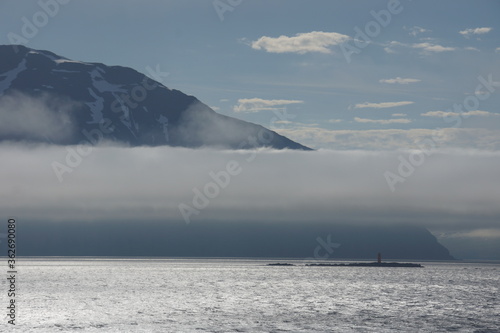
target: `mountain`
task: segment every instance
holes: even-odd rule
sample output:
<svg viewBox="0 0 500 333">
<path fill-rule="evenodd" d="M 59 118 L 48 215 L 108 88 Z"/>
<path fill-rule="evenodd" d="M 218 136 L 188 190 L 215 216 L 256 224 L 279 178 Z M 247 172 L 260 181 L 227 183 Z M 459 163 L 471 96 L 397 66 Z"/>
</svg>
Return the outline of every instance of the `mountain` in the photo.
<svg viewBox="0 0 500 333">
<path fill-rule="evenodd" d="M 290 149 L 311 150 L 304 146 L 261 126 L 219 114 L 194 97 L 168 87 L 130 68 L 69 60 L 48 51 L 35 50 L 19 45 L 0 45 L 0 109 L 4 125 L 0 127 L 0 140 L 18 140 L 61 144 L 98 143 L 104 140 L 127 144 L 133 146 L 154 146 L 165 145 L 187 147 L 213 146 L 232 149 L 243 149 L 261 147 L 271 147 L 277 149 Z"/>
<path fill-rule="evenodd" d="M 334 223 L 291 223 L 285 224 L 248 221 L 192 223 L 188 226 L 180 221 L 121 221 L 100 221 L 96 223 L 68 221 L 63 222 L 29 221 L 23 222 L 23 248 L 19 247 L 20 255 L 27 256 L 155 256 L 178 257 L 259 257 L 306 258 L 310 260 L 333 259 L 368 259 L 375 260 L 380 251 L 384 260 L 399 259 L 422 260 L 450 260 L 454 259 L 429 231 L 422 227 L 398 225 L 353 225 Z"/>
</svg>

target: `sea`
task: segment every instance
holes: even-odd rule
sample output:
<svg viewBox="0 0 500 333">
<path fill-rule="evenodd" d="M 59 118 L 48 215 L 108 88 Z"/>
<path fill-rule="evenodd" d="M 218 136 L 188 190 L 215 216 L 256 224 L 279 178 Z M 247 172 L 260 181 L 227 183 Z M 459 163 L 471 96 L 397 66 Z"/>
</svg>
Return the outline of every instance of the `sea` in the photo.
<svg viewBox="0 0 500 333">
<path fill-rule="evenodd" d="M 93 258 L 39 257 L 35 258 L 18 258 L 15 286 L 15 325 L 9 324 L 7 314 L 9 281 L 2 281 L 3 321 L 0 325 L 0 332 L 303 332 L 466 332 L 487 333 L 500 332 L 500 262 L 423 262 L 424 268 L 336 267 L 317 267 L 305 266 L 305 260 L 221 259 L 124 258 Z M 277 262 L 294 264 L 294 266 L 268 266 Z"/>
</svg>

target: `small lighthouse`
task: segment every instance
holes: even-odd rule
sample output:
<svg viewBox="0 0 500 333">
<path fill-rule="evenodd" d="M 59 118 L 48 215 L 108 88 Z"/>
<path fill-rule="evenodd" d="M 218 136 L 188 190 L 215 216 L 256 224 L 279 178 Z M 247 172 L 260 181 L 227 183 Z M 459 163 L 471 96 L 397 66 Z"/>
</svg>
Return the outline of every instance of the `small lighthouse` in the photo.
<svg viewBox="0 0 500 333">
<path fill-rule="evenodd" d="M 382 263 L 382 259 L 380 251 L 377 256 L 377 263 L 380 264 Z"/>
</svg>

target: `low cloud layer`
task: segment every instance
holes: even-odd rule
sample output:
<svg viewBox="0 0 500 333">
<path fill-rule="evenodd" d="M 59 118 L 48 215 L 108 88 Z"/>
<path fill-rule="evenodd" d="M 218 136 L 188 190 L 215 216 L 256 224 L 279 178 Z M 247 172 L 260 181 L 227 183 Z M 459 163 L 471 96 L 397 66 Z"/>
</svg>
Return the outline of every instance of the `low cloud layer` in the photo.
<svg viewBox="0 0 500 333">
<path fill-rule="evenodd" d="M 19 93 L 12 94 L 0 97 L 0 138 L 17 138 L 31 140 L 43 140 L 49 142 L 60 143 L 70 138 L 73 133 L 74 128 L 73 123 L 73 113 L 77 107 L 76 103 L 60 99 L 44 94 L 38 97 L 34 97 Z"/>
<path fill-rule="evenodd" d="M 297 222 L 306 223 L 314 221 L 362 223 L 373 222 L 411 223 L 438 229 L 464 233 L 484 229 L 500 230 L 500 180 L 497 173 L 500 168 L 500 153 L 469 151 L 434 152 L 429 155 L 418 156 L 410 151 L 393 152 L 335 151 L 298 152 L 294 151 L 234 151 L 196 150 L 162 147 L 151 148 L 89 147 L 33 147 L 0 145 L 0 153 L 5 162 L 0 165 L 1 198 L 0 209 L 7 215 L 21 219 L 59 221 L 94 221 L 127 219 L 176 221 L 186 223 L 179 207 L 182 203 L 198 212 L 190 215 L 191 223 L 205 223 L 212 220 L 282 222 Z M 385 175 L 388 171 L 404 179 L 396 184 L 392 193 Z M 54 162 L 67 166 L 60 183 L 54 171 Z M 400 165 L 416 162 L 409 175 L 408 166 Z M 77 153 L 82 160 L 75 163 Z M 201 200 L 199 192 L 206 198 Z"/>
</svg>

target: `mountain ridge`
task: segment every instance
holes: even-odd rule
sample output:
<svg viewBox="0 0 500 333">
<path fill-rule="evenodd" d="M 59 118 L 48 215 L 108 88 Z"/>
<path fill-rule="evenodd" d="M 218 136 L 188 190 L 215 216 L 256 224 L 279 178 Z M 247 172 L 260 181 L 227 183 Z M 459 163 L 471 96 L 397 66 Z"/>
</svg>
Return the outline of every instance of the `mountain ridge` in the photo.
<svg viewBox="0 0 500 333">
<path fill-rule="evenodd" d="M 98 130 L 104 139 L 135 146 L 145 145 L 150 146 L 164 145 L 195 148 L 207 146 L 234 149 L 244 149 L 266 147 L 278 149 L 312 150 L 262 126 L 227 116 L 219 114 L 193 96 L 185 94 L 179 90 L 169 88 L 132 68 L 71 60 L 49 51 L 37 50 L 18 45 L 12 46 L 0 45 L 0 97 L 21 98 L 25 96 L 32 99 L 49 99 L 48 104 L 55 106 L 57 110 L 52 113 L 52 123 L 58 123 L 60 128 L 70 123 L 74 126 L 74 131 L 63 138 L 33 136 L 27 129 L 15 135 L 7 135 L 0 133 L 0 140 L 17 140 L 21 139 L 59 144 L 75 144 L 89 140 L 85 133 Z M 61 100 L 66 100 L 70 106 L 63 104 Z"/>
<path fill-rule="evenodd" d="M 122 220 L 80 223 L 68 221 L 64 223 L 41 221 L 26 221 L 23 237 L 25 244 L 21 250 L 23 256 L 143 256 L 188 257 L 300 258 L 315 262 L 324 262 L 328 260 L 359 259 L 376 259 L 377 253 L 381 252 L 384 260 L 456 260 L 446 248 L 425 228 L 413 226 L 391 225 L 350 225 L 342 223 L 316 223 L 300 224 L 296 223 L 284 224 L 249 221 L 192 223 L 188 226 L 180 221 L 143 221 Z"/>
</svg>

